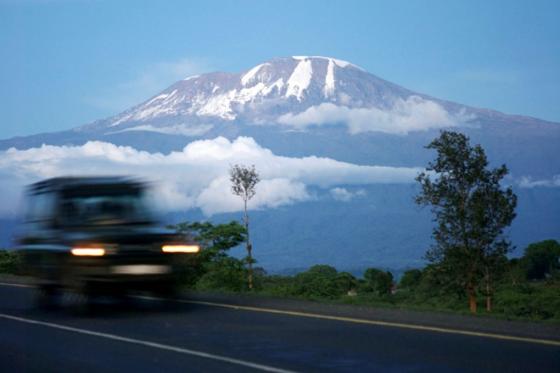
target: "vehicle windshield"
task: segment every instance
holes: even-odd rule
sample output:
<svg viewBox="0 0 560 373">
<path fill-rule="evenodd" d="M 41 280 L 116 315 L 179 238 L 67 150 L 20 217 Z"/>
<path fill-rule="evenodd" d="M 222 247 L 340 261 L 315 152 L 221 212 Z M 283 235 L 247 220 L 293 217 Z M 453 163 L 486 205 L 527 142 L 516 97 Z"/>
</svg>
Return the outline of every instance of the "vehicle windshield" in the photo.
<svg viewBox="0 0 560 373">
<path fill-rule="evenodd" d="M 134 192 L 132 193 L 120 193 L 68 196 L 62 199 L 61 204 L 62 222 L 66 225 L 98 225 L 131 224 L 150 223 L 154 220 L 152 212 L 147 203 L 142 192 Z"/>
</svg>

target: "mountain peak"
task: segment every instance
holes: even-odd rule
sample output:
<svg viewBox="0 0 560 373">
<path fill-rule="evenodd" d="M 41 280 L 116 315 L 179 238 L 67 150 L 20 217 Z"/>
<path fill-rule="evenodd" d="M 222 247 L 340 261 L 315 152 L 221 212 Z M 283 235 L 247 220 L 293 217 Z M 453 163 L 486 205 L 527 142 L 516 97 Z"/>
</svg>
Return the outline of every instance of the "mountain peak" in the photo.
<svg viewBox="0 0 560 373">
<path fill-rule="evenodd" d="M 332 57 L 318 56 L 293 56 L 290 58 L 298 60 L 319 60 L 328 61 L 329 63 L 333 63 L 342 68 L 348 67 L 350 66 L 362 70 L 364 70 L 356 65 L 344 60 L 338 59 Z"/>
<path fill-rule="evenodd" d="M 380 86 L 376 88 L 371 87 L 382 81 L 349 62 L 331 57 L 317 56 L 292 56 L 271 59 L 240 73 L 226 73 L 218 72 L 187 77 L 143 103 L 111 119 L 110 127 L 119 126 L 125 128 L 130 124 L 152 122 L 157 119 L 176 117 L 188 118 L 190 122 L 215 120 L 230 121 L 241 119 L 251 122 L 266 122 L 286 113 L 301 112 L 312 106 L 326 102 L 348 106 L 357 105 L 371 105 L 371 93 L 366 91 L 382 92 L 385 88 Z M 386 98 L 393 95 L 384 94 Z"/>
<path fill-rule="evenodd" d="M 103 127 L 109 128 L 110 133 L 135 130 L 170 128 L 174 131 L 185 126 L 196 134 L 220 124 L 228 123 L 257 124 L 286 124 L 286 117 L 291 126 L 302 120 L 306 122 L 321 120 L 328 116 L 332 122 L 343 118 L 369 115 L 371 110 L 376 114 L 397 111 L 400 119 L 416 109 L 441 113 L 437 122 L 448 123 L 451 116 L 471 110 L 463 106 L 447 102 L 414 92 L 382 79 L 347 61 L 331 57 L 319 56 L 291 56 L 273 58 L 239 73 L 215 72 L 187 77 L 137 106 L 104 121 Z M 316 111 L 322 111 L 319 119 Z"/>
</svg>

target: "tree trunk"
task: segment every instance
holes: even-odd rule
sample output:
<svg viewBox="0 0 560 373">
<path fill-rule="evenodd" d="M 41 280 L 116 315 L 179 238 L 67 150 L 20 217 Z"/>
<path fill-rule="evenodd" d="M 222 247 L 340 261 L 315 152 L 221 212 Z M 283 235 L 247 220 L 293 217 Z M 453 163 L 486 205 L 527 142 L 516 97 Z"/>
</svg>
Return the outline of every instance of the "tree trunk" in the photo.
<svg viewBox="0 0 560 373">
<path fill-rule="evenodd" d="M 244 220 L 246 231 L 246 245 L 248 264 L 248 287 L 251 291 L 253 288 L 253 279 L 252 256 L 252 246 L 250 242 L 249 229 L 249 219 L 247 211 L 247 198 L 244 201 Z"/>
<path fill-rule="evenodd" d="M 491 312 L 492 310 L 492 304 L 491 297 L 492 299 L 491 292 L 491 286 L 490 284 L 491 280 L 489 270 L 487 266 L 486 271 L 486 311 Z"/>
<path fill-rule="evenodd" d="M 251 251 L 252 253 L 252 246 L 250 242 L 247 247 L 249 263 L 248 264 L 248 286 L 251 291 L 253 288 L 253 277 L 252 260 L 252 256 Z"/>
<path fill-rule="evenodd" d="M 473 286 L 471 285 L 470 284 L 467 290 L 468 292 L 469 304 L 469 308 L 471 313 L 476 314 L 477 312 L 477 303 L 476 294 Z"/>
</svg>

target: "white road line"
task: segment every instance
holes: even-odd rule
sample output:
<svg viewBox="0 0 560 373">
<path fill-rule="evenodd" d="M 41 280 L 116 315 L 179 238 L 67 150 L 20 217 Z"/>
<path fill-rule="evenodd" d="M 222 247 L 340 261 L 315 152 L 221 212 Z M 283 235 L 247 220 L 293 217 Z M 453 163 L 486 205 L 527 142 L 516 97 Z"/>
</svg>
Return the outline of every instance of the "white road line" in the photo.
<svg viewBox="0 0 560 373">
<path fill-rule="evenodd" d="M 3 286 L 17 287 L 26 288 L 32 288 L 35 286 L 27 284 L 10 283 L 0 282 L 0 285 Z"/>
<path fill-rule="evenodd" d="M 36 320 L 0 313 L 0 318 L 36 325 L 92 336 L 123 342 L 180 353 L 223 362 L 263 371 L 267 372 L 284 373 L 290 373 L 291 371 L 270 366 L 218 355 L 200 351 L 194 350 L 153 342 L 137 339 L 125 337 L 113 334 L 99 332 L 58 324 Z"/>
</svg>

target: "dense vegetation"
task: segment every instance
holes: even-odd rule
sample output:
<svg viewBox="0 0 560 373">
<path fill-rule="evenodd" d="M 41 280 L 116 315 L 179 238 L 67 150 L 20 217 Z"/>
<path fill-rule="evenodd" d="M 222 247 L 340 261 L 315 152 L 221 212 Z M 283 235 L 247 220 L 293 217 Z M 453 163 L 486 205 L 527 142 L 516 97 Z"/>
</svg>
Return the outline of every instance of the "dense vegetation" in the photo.
<svg viewBox="0 0 560 373">
<path fill-rule="evenodd" d="M 405 272 L 397 283 L 391 273 L 380 269 L 368 268 L 360 279 L 347 272 L 340 272 L 328 265 L 316 265 L 303 272 L 290 276 L 268 275 L 263 269 L 255 268 L 253 293 L 274 296 L 359 304 L 459 312 L 464 312 L 468 295 L 462 287 L 448 280 L 448 273 L 437 264 L 431 264 L 422 269 L 411 269 Z M 547 240 L 529 245 L 521 258 L 505 259 L 504 268 L 494 280 L 494 306 L 490 314 L 510 318 L 560 321 L 560 244 L 554 240 Z M 197 260 L 196 275 L 187 278 L 184 285 L 191 289 L 236 292 L 249 292 L 246 280 L 246 266 L 243 260 L 233 258 L 227 254 L 228 250 L 244 241 L 244 227 L 235 221 L 227 224 L 215 225 L 208 223 L 183 223 L 174 227 L 203 243 L 204 250 Z M 475 291 L 485 295 L 484 282 Z M 480 307 L 486 300 L 479 297 Z"/>
<path fill-rule="evenodd" d="M 250 292 L 264 295 L 356 304 L 460 312 L 465 312 L 466 292 L 446 281 L 446 273 L 436 265 L 431 264 L 422 269 L 411 269 L 405 272 L 397 283 L 391 273 L 380 269 L 370 268 L 365 271 L 362 278 L 358 278 L 347 272 L 340 272 L 328 265 L 317 265 L 293 276 L 268 275 L 263 269 L 255 268 L 254 289 Z M 554 240 L 547 240 L 528 245 L 522 257 L 507 260 L 505 269 L 496 280 L 492 314 L 503 317 L 539 320 L 553 320 L 560 323 L 560 243 Z M 245 228 L 237 222 L 216 225 L 206 223 L 182 223 L 173 227 L 199 240 L 203 247 L 201 254 L 187 259 L 181 282 L 185 288 L 204 291 L 249 292 L 247 281 L 247 268 L 244 261 L 228 255 L 228 250 L 244 242 Z M 19 259 L 17 253 L 0 249 L 0 273 L 17 273 Z M 485 299 L 479 299 L 483 304 Z"/>
<path fill-rule="evenodd" d="M 20 259 L 18 254 L 14 251 L 0 250 L 0 273 L 14 274 L 18 272 L 20 264 Z"/>
</svg>

